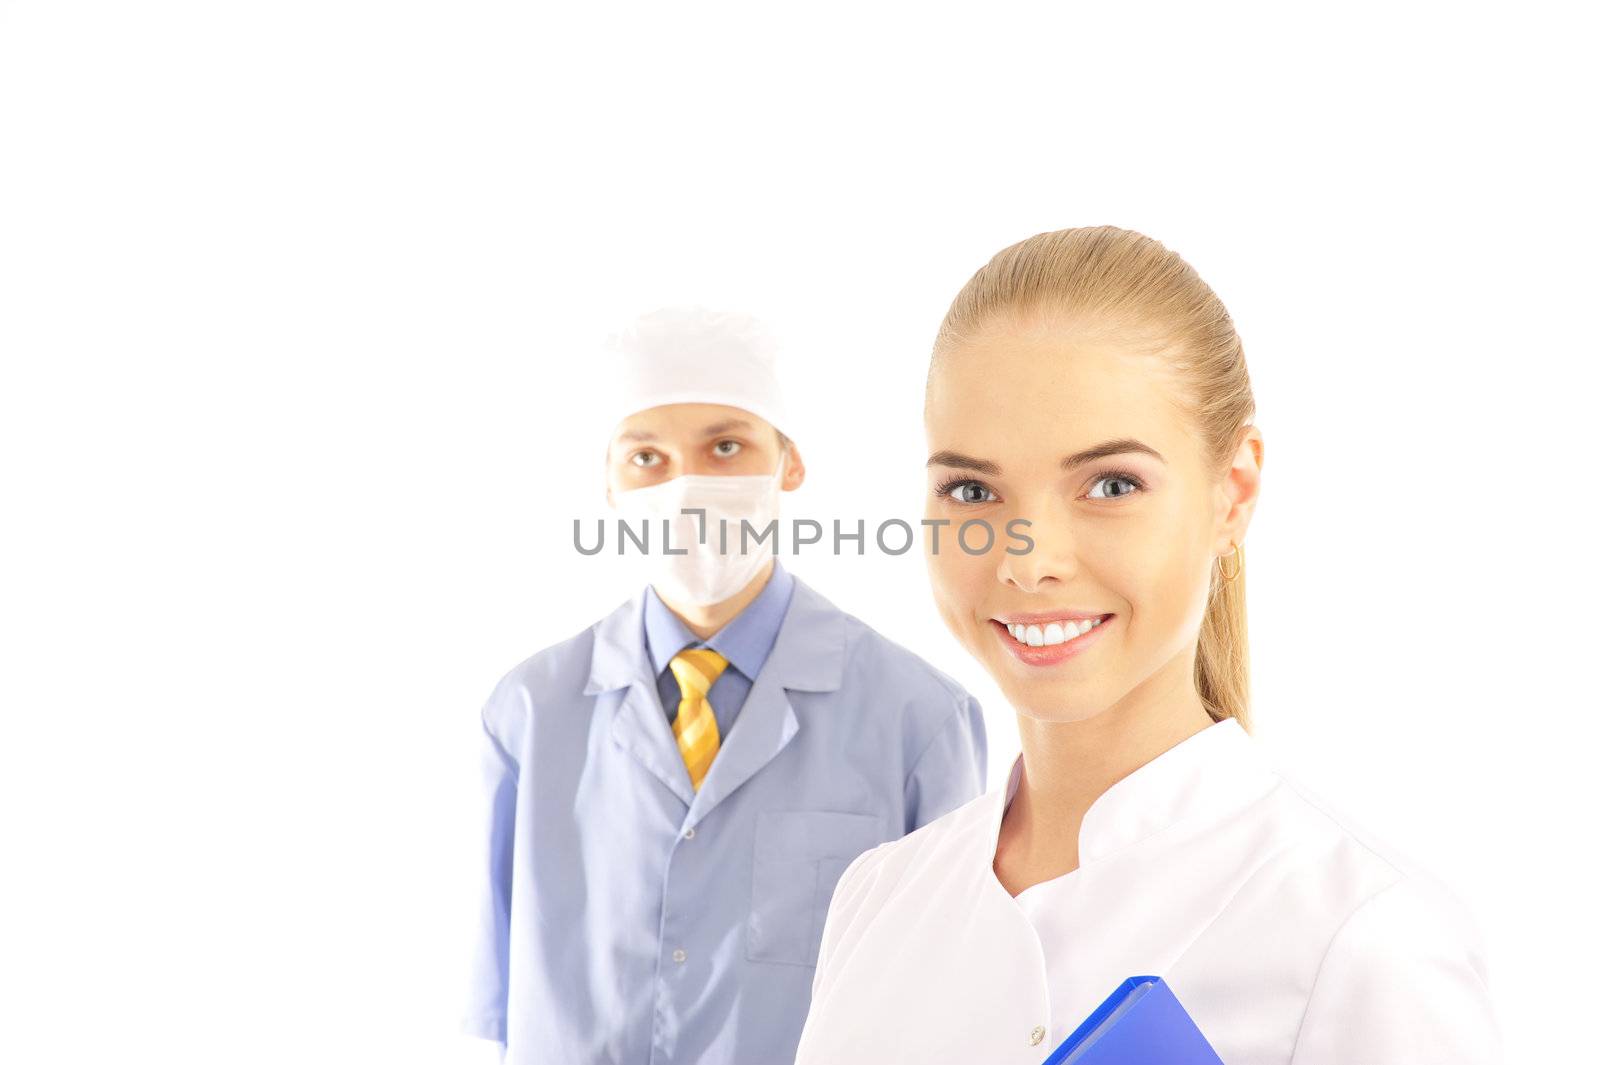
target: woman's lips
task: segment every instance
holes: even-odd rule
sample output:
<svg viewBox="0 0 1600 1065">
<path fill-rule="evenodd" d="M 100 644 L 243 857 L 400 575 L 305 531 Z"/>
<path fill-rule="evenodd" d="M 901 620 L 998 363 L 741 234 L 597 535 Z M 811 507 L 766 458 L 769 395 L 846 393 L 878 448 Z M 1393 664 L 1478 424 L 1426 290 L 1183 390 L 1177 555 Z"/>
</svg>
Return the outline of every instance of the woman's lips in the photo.
<svg viewBox="0 0 1600 1065">
<path fill-rule="evenodd" d="M 1018 660 L 1028 665 L 1041 667 L 1054 665 L 1081 654 L 1095 643 L 1106 628 L 1115 622 L 1116 614 L 1102 615 L 1103 620 L 1086 633 L 1053 645 L 1031 646 L 1014 638 L 1004 624 L 991 618 L 989 623 L 995 635 Z"/>
</svg>

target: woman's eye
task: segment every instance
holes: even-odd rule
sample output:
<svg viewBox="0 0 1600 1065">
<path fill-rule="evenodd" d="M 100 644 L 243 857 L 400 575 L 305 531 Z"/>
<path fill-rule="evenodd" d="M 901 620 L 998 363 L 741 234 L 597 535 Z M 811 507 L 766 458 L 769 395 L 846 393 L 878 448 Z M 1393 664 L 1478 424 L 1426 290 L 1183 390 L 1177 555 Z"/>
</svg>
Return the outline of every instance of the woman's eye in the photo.
<svg viewBox="0 0 1600 1065">
<path fill-rule="evenodd" d="M 949 497 L 959 503 L 974 504 L 995 501 L 997 498 L 992 491 L 980 482 L 969 480 L 962 480 L 943 483 L 936 488 L 936 495 Z"/>
<path fill-rule="evenodd" d="M 728 457 L 738 453 L 742 449 L 742 445 L 738 441 L 730 440 L 724 440 L 718 442 L 715 446 L 716 453 L 720 456 L 724 457 Z"/>
<path fill-rule="evenodd" d="M 1143 489 L 1143 484 L 1138 479 L 1126 474 L 1107 474 L 1096 481 L 1089 494 L 1089 498 L 1118 498 L 1135 493 Z M 1118 490 L 1097 494 L 1094 490 L 1103 485 L 1118 485 L 1127 486 Z"/>
<path fill-rule="evenodd" d="M 633 454 L 631 460 L 634 465 L 641 467 L 649 467 L 655 465 L 660 461 L 660 457 L 657 453 L 650 451 L 643 451 Z"/>
</svg>

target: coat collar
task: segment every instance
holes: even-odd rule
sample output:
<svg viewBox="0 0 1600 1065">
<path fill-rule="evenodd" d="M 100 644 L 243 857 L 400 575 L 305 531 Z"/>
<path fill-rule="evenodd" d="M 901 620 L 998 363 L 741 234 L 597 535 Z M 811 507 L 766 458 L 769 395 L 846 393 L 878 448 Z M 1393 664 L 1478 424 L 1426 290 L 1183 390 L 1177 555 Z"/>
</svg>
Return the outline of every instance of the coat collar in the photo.
<svg viewBox="0 0 1600 1065">
<path fill-rule="evenodd" d="M 1184 821 L 1207 822 L 1241 807 L 1269 790 L 1278 779 L 1257 743 L 1234 718 L 1224 718 L 1186 738 L 1119 780 L 1093 801 L 1084 816 L 1079 835 L 1079 864 L 1080 868 Z M 987 793 L 987 861 L 992 870 L 1003 815 L 1025 775 L 1025 758 L 1020 752 L 1013 764 L 1006 786 Z"/>
<path fill-rule="evenodd" d="M 757 676 L 770 653 L 792 593 L 794 578 L 776 557 L 767 583 L 749 604 L 719 630 L 701 642 L 663 602 L 652 587 L 646 585 L 642 610 L 646 643 L 655 676 L 659 678 L 666 672 L 673 657 L 686 646 L 704 646 L 721 654 L 731 666 L 750 680 Z"/>
<path fill-rule="evenodd" d="M 693 789 L 658 695 L 642 624 L 646 590 L 642 590 L 595 625 L 590 674 L 583 693 L 592 696 L 624 689 L 611 722 L 611 737 L 663 783 L 689 809 L 686 826 L 694 824 L 780 753 L 802 726 L 787 693 L 791 691 L 823 692 L 837 690 L 842 682 L 847 645 L 847 615 L 796 576 L 792 596 L 770 653 L 752 684 L 735 726 L 730 730 L 697 794 Z"/>
</svg>

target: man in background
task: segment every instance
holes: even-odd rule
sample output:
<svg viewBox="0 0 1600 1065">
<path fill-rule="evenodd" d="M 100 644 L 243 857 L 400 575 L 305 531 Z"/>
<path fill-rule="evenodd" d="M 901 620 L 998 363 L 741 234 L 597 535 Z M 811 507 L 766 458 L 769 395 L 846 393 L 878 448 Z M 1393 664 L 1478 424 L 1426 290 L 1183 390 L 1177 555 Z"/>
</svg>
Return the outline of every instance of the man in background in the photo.
<svg viewBox="0 0 1600 1065">
<path fill-rule="evenodd" d="M 464 1031 L 500 1043 L 513 1065 L 776 1065 L 792 1061 L 808 1006 L 824 918 L 839 874 L 863 850 L 902 836 L 983 792 L 987 742 L 978 702 L 952 679 L 842 610 L 782 566 L 770 544 L 741 545 L 741 521 L 763 531 L 807 472 L 784 413 L 770 338 L 747 316 L 676 308 L 641 317 L 615 341 L 620 403 L 606 456 L 607 499 L 636 532 L 649 524 L 651 582 L 596 624 L 522 662 L 503 677 L 482 708 L 482 863 L 474 973 Z M 669 524 L 673 555 L 654 537 Z"/>
</svg>

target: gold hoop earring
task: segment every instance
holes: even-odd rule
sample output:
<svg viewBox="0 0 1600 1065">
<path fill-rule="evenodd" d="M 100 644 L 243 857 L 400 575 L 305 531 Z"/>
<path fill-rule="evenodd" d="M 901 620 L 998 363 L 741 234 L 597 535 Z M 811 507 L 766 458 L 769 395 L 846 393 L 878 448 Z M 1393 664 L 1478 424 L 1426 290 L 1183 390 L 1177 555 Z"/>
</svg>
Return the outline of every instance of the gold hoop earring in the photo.
<svg viewBox="0 0 1600 1065">
<path fill-rule="evenodd" d="M 1233 550 L 1229 556 L 1218 556 L 1218 568 L 1224 581 L 1230 582 L 1238 576 L 1242 568 L 1242 546 L 1230 540 Z M 1223 564 L 1223 560 L 1231 556 L 1237 560 L 1231 574 Z"/>
</svg>

